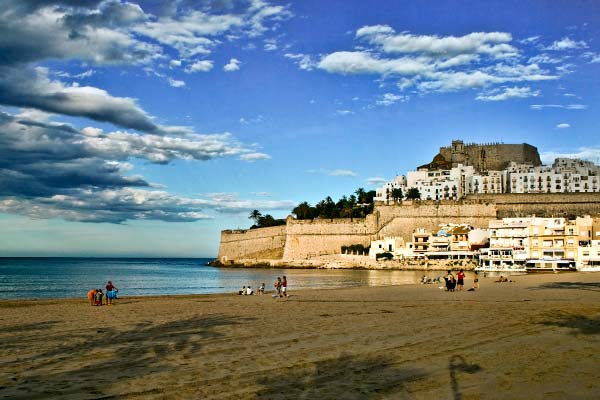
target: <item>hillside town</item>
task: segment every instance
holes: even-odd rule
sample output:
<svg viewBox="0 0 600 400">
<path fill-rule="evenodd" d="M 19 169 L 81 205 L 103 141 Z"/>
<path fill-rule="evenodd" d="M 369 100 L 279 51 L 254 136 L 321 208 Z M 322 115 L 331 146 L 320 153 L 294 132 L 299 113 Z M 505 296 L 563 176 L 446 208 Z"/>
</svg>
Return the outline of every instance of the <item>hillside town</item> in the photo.
<svg viewBox="0 0 600 400">
<path fill-rule="evenodd" d="M 556 158 L 552 166 L 541 165 L 535 147 L 523 143 L 523 149 L 505 148 L 509 146 L 522 146 L 518 145 L 492 144 L 488 145 L 464 145 L 462 141 L 454 140 L 451 147 L 443 147 L 433 161 L 403 175 L 397 176 L 376 190 L 375 201 L 386 202 L 398 200 L 400 196 L 394 195 L 400 190 L 402 194 L 417 190 L 422 200 L 459 200 L 469 194 L 538 193 L 583 193 L 600 192 L 600 167 L 589 161 L 567 158 Z M 530 148 L 534 149 L 531 156 L 521 156 Z"/>
</svg>

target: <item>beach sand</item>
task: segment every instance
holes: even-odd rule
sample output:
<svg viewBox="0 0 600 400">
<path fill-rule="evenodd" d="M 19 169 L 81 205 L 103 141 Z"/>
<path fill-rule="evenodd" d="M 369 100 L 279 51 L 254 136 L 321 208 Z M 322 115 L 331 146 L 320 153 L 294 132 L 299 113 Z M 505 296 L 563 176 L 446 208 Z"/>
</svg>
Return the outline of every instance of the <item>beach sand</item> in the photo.
<svg viewBox="0 0 600 400">
<path fill-rule="evenodd" d="M 294 291 L 290 281 L 290 299 L 281 301 L 270 296 L 207 295 L 122 298 L 113 306 L 91 307 L 86 300 L 0 301 L 0 398 L 21 399 L 163 398 L 202 399 L 583 399 L 600 398 L 600 274 L 569 273 L 518 276 L 515 283 L 493 283 L 493 278 L 480 278 L 480 290 L 448 293 L 433 285 L 419 285 L 323 290 Z"/>
</svg>

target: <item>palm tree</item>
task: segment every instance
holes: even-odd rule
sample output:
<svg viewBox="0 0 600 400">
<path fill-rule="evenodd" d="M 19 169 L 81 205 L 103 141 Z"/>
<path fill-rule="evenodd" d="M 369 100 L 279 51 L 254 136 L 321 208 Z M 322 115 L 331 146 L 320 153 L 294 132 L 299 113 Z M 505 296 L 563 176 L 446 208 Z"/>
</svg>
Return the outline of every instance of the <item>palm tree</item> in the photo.
<svg viewBox="0 0 600 400">
<path fill-rule="evenodd" d="M 248 218 L 253 220 L 255 221 L 258 226 L 259 224 L 259 222 L 262 217 L 262 215 L 259 211 L 255 209 L 250 214 Z"/>
<path fill-rule="evenodd" d="M 363 203 L 367 202 L 365 200 L 366 193 L 364 189 L 365 188 L 359 188 L 355 191 L 355 195 L 356 194 L 358 199 L 358 203 Z"/>
</svg>

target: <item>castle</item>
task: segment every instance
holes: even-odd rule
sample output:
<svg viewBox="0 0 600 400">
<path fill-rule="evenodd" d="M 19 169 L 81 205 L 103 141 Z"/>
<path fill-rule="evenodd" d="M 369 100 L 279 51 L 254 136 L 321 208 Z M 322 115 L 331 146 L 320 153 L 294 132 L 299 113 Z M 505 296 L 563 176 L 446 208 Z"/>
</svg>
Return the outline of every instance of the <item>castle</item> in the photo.
<svg viewBox="0 0 600 400">
<path fill-rule="evenodd" d="M 374 211 L 364 219 L 298 220 L 289 215 L 284 226 L 244 230 L 225 230 L 221 232 L 221 240 L 217 262 L 228 265 L 245 264 L 245 260 L 253 260 L 254 265 L 263 263 L 273 265 L 273 260 L 278 260 L 287 265 L 304 265 L 300 262 L 323 256 L 341 254 L 341 247 L 359 244 L 368 248 L 372 241 L 390 237 L 397 237 L 409 241 L 417 229 L 435 230 L 441 224 L 468 224 L 473 227 L 487 229 L 490 221 L 504 218 L 529 216 L 574 218 L 585 215 L 600 217 L 600 168 L 586 161 L 558 159 L 552 167 L 542 166 L 537 149 L 529 144 L 466 144 L 457 140 L 449 147 L 442 147 L 431 163 L 418 168 L 414 175 L 421 180 L 422 200 L 412 201 L 396 199 L 390 202 L 389 193 L 394 184 L 406 189 L 408 183 L 406 177 L 397 177 L 377 192 Z"/>
<path fill-rule="evenodd" d="M 416 169 L 421 170 L 447 170 L 458 167 L 459 165 L 468 166 L 473 166 L 476 172 L 485 172 L 491 170 L 503 170 L 512 162 L 519 164 L 530 164 L 533 166 L 541 166 L 541 161 L 536 147 L 525 143 L 521 144 L 505 144 L 501 143 L 479 144 L 466 144 L 461 140 L 453 140 L 451 146 L 441 147 L 439 152 L 430 163 L 421 166 Z"/>
</svg>

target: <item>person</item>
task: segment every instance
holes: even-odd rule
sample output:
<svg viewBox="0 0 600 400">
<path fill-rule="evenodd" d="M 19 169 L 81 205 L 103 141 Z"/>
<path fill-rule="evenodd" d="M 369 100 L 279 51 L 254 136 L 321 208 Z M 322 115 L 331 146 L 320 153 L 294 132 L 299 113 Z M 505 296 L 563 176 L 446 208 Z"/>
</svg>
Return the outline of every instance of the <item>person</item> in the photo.
<svg viewBox="0 0 600 400">
<path fill-rule="evenodd" d="M 282 282 L 280 277 L 277 277 L 277 279 L 274 284 L 274 285 L 276 292 L 276 294 L 272 296 L 274 297 L 281 297 L 281 284 Z"/>
<path fill-rule="evenodd" d="M 90 302 L 90 305 L 93 306 L 95 305 L 95 297 L 97 290 L 98 289 L 91 289 L 89 292 L 88 290 L 87 297 Z"/>
<path fill-rule="evenodd" d="M 108 305 L 112 305 L 114 299 L 116 298 L 118 290 L 113 284 L 112 281 L 109 280 L 105 288 L 106 288 L 106 304 Z"/>
<path fill-rule="evenodd" d="M 97 306 L 101 306 L 103 303 L 103 298 L 104 296 L 101 288 L 96 290 L 95 299 L 95 303 L 93 303 Z"/>
<path fill-rule="evenodd" d="M 497 283 L 508 282 L 508 279 L 504 277 L 501 275 L 495 282 Z"/>
<path fill-rule="evenodd" d="M 451 270 L 449 270 L 448 269 L 447 274 L 445 277 L 446 287 L 446 291 L 453 291 L 454 289 L 454 281 L 455 283 L 454 277 L 451 272 Z"/>
<path fill-rule="evenodd" d="M 246 290 L 246 295 L 252 295 L 253 293 L 253 291 L 250 285 L 249 285 Z"/>
<path fill-rule="evenodd" d="M 240 291 L 237 293 L 240 295 L 245 295 L 246 293 L 246 289 L 245 284 Z"/>
<path fill-rule="evenodd" d="M 474 281 L 472 288 L 468 289 L 468 291 L 474 291 L 479 288 L 478 278 L 475 278 Z"/>
<path fill-rule="evenodd" d="M 258 289 L 257 294 L 261 294 L 260 295 L 264 294 L 265 290 L 265 284 L 264 281 Z"/>
<path fill-rule="evenodd" d="M 457 288 L 460 292 L 461 291 L 463 290 L 465 274 L 464 275 L 463 269 L 460 269 L 458 274 L 457 275 Z"/>
<path fill-rule="evenodd" d="M 287 290 L 287 281 L 286 276 L 283 276 L 283 279 L 281 283 L 281 292 L 282 296 L 288 297 Z"/>
</svg>

